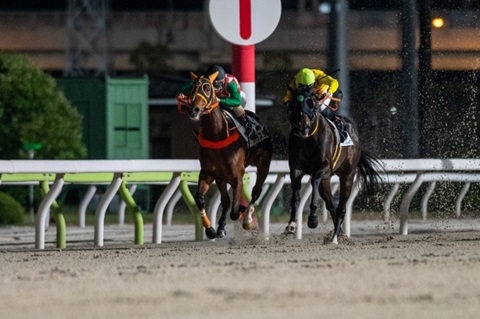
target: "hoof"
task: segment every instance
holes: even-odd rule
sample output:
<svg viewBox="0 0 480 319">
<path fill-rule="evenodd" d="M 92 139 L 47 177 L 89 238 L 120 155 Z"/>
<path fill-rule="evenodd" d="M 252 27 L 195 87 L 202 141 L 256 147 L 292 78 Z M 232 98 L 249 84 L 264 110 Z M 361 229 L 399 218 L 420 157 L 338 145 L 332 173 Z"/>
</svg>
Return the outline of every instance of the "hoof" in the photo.
<svg viewBox="0 0 480 319">
<path fill-rule="evenodd" d="M 307 225 L 310 229 L 314 229 L 317 228 L 318 224 L 318 220 L 317 216 L 309 216 L 308 219 Z"/>
<path fill-rule="evenodd" d="M 296 233 L 296 225 L 287 225 L 287 227 L 285 229 L 284 234 L 287 235 L 292 235 Z"/>
<path fill-rule="evenodd" d="M 226 237 L 226 231 L 223 229 L 217 229 L 216 237 L 218 238 L 222 238 Z"/>
<path fill-rule="evenodd" d="M 246 218 L 243 222 L 243 229 L 248 231 L 249 230 L 253 229 L 254 227 L 253 219 L 251 218 Z"/>
<path fill-rule="evenodd" d="M 242 212 L 237 212 L 239 213 L 231 213 L 230 216 L 231 220 L 234 221 L 235 221 L 242 218 L 244 216 Z"/>
<path fill-rule="evenodd" d="M 212 239 L 216 238 L 216 232 L 214 228 L 212 227 L 205 229 L 205 233 L 207 237 L 207 238 Z"/>
<path fill-rule="evenodd" d="M 332 239 L 332 244 L 338 245 L 338 237 L 335 235 Z"/>
</svg>

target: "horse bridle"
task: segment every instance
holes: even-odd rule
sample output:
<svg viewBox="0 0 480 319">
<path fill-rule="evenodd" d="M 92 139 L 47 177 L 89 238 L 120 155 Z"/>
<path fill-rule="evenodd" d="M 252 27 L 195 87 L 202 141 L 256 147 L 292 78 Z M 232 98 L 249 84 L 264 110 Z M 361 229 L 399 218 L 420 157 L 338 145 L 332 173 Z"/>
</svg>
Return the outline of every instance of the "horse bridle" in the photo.
<svg viewBox="0 0 480 319">
<path fill-rule="evenodd" d="M 301 110 L 292 110 L 292 105 L 289 105 L 288 110 L 288 114 L 293 133 L 297 136 L 302 137 L 304 136 L 299 135 L 295 129 L 296 124 L 292 123 L 291 117 L 293 112 L 300 112 L 300 115 L 304 114 L 307 115 L 311 122 L 315 121 L 315 128 L 305 137 L 310 137 L 314 135 L 318 128 L 319 124 L 319 120 L 318 116 L 320 115 L 318 112 L 318 105 L 314 101 L 312 97 L 315 94 L 310 93 L 310 95 L 306 97 L 301 94 L 295 94 L 294 97 L 295 100 L 290 102 L 296 104 L 296 107 L 301 107 Z M 298 106 L 300 104 L 303 106 Z"/>
<path fill-rule="evenodd" d="M 202 109 L 202 114 L 207 114 L 211 112 L 215 108 L 219 105 L 219 101 L 215 94 L 215 91 L 212 82 L 212 76 L 206 77 L 202 75 L 198 77 L 192 73 L 191 74 L 194 85 L 190 94 L 192 107 L 195 103 L 196 99 L 199 98 L 205 103 Z"/>
</svg>

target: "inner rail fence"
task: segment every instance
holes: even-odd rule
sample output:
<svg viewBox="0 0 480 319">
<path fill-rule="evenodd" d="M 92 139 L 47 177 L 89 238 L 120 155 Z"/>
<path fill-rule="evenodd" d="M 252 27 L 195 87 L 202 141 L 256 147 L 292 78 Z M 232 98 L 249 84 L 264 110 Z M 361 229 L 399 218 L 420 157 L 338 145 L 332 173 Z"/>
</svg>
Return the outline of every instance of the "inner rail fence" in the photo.
<svg viewBox="0 0 480 319">
<path fill-rule="evenodd" d="M 64 217 L 56 202 L 65 184 L 77 184 L 88 185 L 88 189 L 79 205 L 79 226 L 84 227 L 86 209 L 96 191 L 97 185 L 108 185 L 95 209 L 94 244 L 99 247 L 104 246 L 104 219 L 108 207 L 118 192 L 122 200 L 119 211 L 120 221 L 125 207 L 132 213 L 134 224 L 134 243 L 140 245 L 144 243 L 144 227 L 142 215 L 132 195 L 137 184 L 163 184 L 165 188 L 159 197 L 153 211 L 153 231 L 152 242 L 158 244 L 162 243 L 162 221 L 165 213 L 167 226 L 171 223 L 173 209 L 182 197 L 195 218 L 195 240 L 204 240 L 203 229 L 190 188 L 196 184 L 200 167 L 198 160 L 0 160 L 0 184 L 17 185 L 39 185 L 44 196 L 35 215 L 35 249 L 45 249 L 45 230 L 50 212 L 55 219 L 58 248 L 66 248 L 66 227 Z M 402 184 L 409 184 L 408 190 L 403 194 L 399 210 L 400 227 L 399 232 L 403 235 L 408 235 L 408 220 L 411 201 L 423 183 L 429 183 L 421 201 L 422 218 L 427 218 L 428 201 L 434 191 L 437 182 L 448 182 L 463 183 L 463 187 L 457 196 L 455 204 L 456 215 L 460 217 L 462 201 L 469 190 L 471 183 L 480 182 L 480 159 L 382 159 L 384 170 L 381 174 L 383 183 L 391 185 L 390 190 L 383 200 L 383 216 L 386 221 L 390 218 L 390 207 Z M 290 183 L 288 161 L 272 161 L 268 178 L 259 202 L 262 230 L 267 239 L 270 232 L 270 215 L 273 203 L 286 183 Z M 297 228 L 296 238 L 302 238 L 302 217 L 305 206 L 312 192 L 312 188 L 307 176 L 303 181 L 300 204 L 297 211 Z M 348 200 L 344 227 L 345 235 L 350 236 L 351 217 L 353 204 L 360 190 L 357 184 Z M 244 195 L 249 201 L 251 180 L 255 178 L 255 168 L 249 167 L 244 179 Z M 220 203 L 218 191 L 213 197 L 208 207 L 208 212 L 214 224 Z M 338 179 L 333 176 L 332 181 L 334 191 L 338 186 Z M 327 211 L 323 208 L 324 221 L 327 217 Z"/>
</svg>

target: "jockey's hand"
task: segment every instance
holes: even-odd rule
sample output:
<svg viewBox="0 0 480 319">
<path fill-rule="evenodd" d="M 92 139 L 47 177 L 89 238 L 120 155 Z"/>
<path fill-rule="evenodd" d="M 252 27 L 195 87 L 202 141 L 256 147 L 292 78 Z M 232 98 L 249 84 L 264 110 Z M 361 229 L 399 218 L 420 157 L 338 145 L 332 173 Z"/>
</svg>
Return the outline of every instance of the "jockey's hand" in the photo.
<svg viewBox="0 0 480 319">
<path fill-rule="evenodd" d="M 320 101 L 322 103 L 326 100 L 332 97 L 332 94 L 327 91 L 325 92 L 323 92 L 320 96 L 319 102 Z"/>
<path fill-rule="evenodd" d="M 178 95 L 177 93 L 176 99 L 179 101 L 187 101 L 187 96 L 185 94 L 181 93 L 179 93 Z"/>
</svg>

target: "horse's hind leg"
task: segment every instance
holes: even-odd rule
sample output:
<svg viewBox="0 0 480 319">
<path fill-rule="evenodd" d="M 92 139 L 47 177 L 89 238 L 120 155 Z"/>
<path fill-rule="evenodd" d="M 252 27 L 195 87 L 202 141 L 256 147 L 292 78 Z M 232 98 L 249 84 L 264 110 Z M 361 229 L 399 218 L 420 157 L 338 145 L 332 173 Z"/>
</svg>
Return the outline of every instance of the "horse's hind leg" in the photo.
<svg viewBox="0 0 480 319">
<path fill-rule="evenodd" d="M 213 180 L 211 177 L 204 174 L 201 171 L 198 184 L 198 188 L 197 192 L 195 196 L 195 201 L 198 208 L 202 221 L 202 225 L 204 226 L 206 235 L 210 240 L 216 237 L 215 228 L 211 227 L 211 223 L 206 213 L 205 208 L 204 196 L 208 190 Z"/>
<path fill-rule="evenodd" d="M 230 207 L 230 198 L 228 192 L 227 185 L 225 182 L 217 181 L 217 186 L 221 195 L 221 201 L 222 211 L 221 216 L 218 222 L 217 234 L 215 235 L 219 238 L 222 238 L 226 236 L 225 226 L 226 224 L 226 216 L 228 211 Z"/>
<path fill-rule="evenodd" d="M 353 185 L 354 179 L 354 175 L 345 179 L 340 178 L 340 196 L 339 203 L 337 207 L 334 222 L 335 229 L 334 231 L 334 235 L 332 239 L 332 243 L 338 244 L 338 237 L 340 234 L 342 223 L 343 223 L 346 211 L 346 204 L 350 196 Z"/>
<path fill-rule="evenodd" d="M 262 165 L 257 166 L 257 175 L 256 182 L 252 190 L 252 194 L 250 203 L 248 205 L 247 212 L 244 217 L 243 223 L 243 227 L 245 230 L 249 230 L 255 227 L 253 220 L 253 215 L 255 211 L 255 204 L 262 192 L 262 188 L 265 181 L 267 177 L 269 169 L 270 160 Z"/>
</svg>

